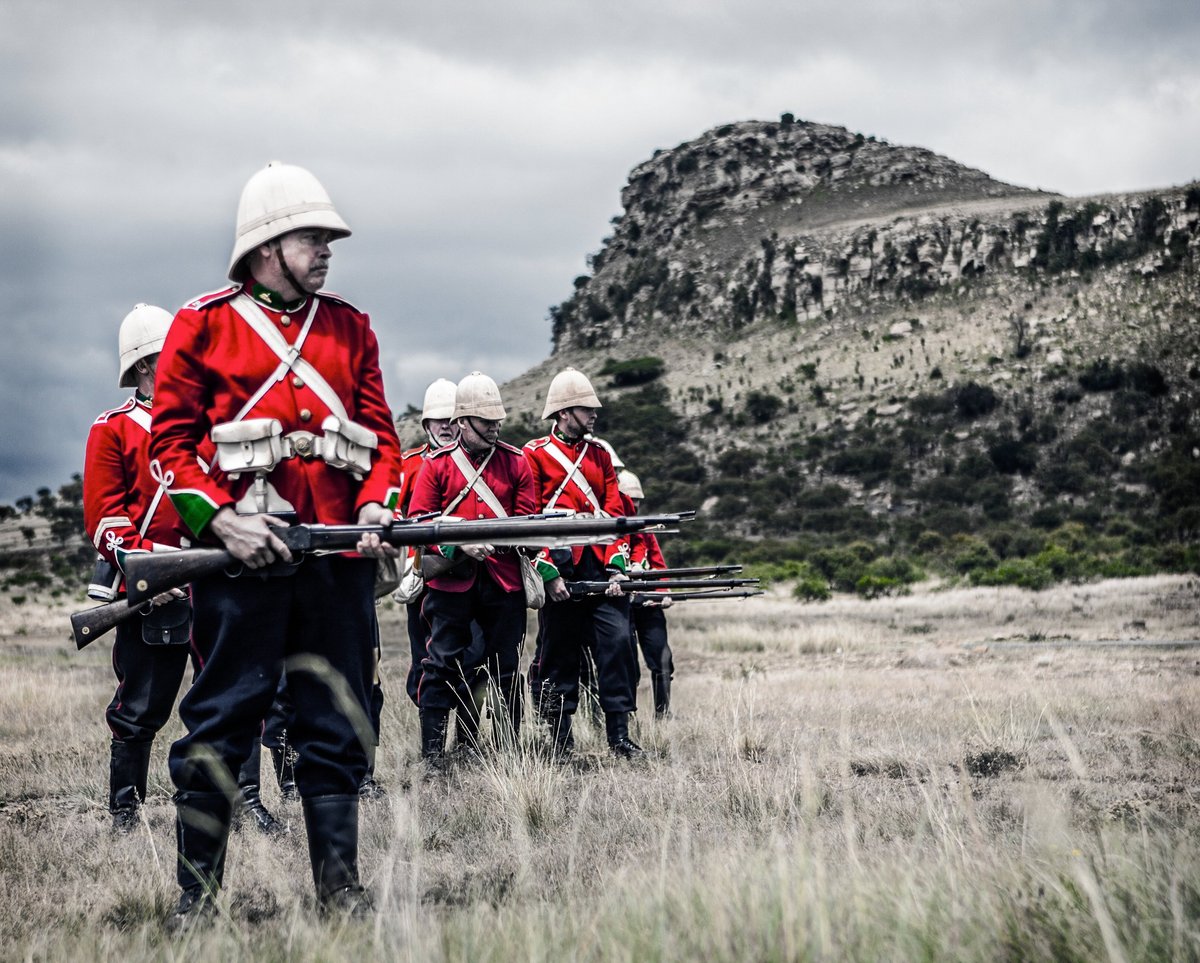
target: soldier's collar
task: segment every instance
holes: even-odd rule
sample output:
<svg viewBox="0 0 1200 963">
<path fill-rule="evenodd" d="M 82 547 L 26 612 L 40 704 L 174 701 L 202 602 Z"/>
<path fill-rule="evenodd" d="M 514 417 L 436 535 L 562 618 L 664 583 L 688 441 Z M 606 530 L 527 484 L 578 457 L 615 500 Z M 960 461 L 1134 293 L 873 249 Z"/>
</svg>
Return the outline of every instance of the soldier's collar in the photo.
<svg viewBox="0 0 1200 963">
<path fill-rule="evenodd" d="M 137 402 L 148 407 L 152 407 L 152 396 L 145 395 L 139 390 L 135 389 L 135 398 Z"/>
<path fill-rule="evenodd" d="M 304 297 L 289 302 L 285 301 L 281 294 L 261 284 L 254 279 L 250 279 L 249 294 L 255 300 L 276 311 L 289 313 L 297 311 L 305 305 L 308 299 Z"/>
<path fill-rule="evenodd" d="M 558 440 L 569 446 L 576 447 L 583 443 L 586 439 L 582 436 L 574 440 L 567 438 L 556 425 L 551 430 L 551 435 Z"/>
</svg>

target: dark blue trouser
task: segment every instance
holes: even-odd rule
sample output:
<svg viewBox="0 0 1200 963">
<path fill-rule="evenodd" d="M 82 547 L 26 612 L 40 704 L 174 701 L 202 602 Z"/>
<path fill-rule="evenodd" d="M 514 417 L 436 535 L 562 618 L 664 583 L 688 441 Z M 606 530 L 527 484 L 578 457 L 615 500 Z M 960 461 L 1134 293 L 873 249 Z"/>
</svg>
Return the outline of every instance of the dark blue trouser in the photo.
<svg viewBox="0 0 1200 963">
<path fill-rule="evenodd" d="M 635 638 L 651 674 L 652 689 L 656 711 L 661 713 L 669 709 L 670 693 L 670 683 L 673 677 L 673 656 L 669 645 L 665 612 L 659 607 L 649 607 L 642 605 L 631 605 L 632 626 Z"/>
<path fill-rule="evenodd" d="M 588 651 L 595 666 L 600 705 L 604 712 L 636 712 L 636 682 L 637 664 L 630 637 L 630 605 L 628 597 L 589 596 L 560 602 L 548 601 L 541 611 L 536 674 L 541 695 L 540 710 L 544 715 L 573 714 L 578 707 L 581 655 Z M 585 550 L 583 564 L 573 577 L 582 580 L 606 580 L 607 576 L 597 563 L 590 565 L 589 553 Z"/>
<path fill-rule="evenodd" d="M 275 697 L 282 672 L 287 669 L 287 688 L 294 706 L 288 738 L 299 754 L 294 776 L 302 798 L 356 794 L 367 767 L 366 747 L 372 740 L 369 712 L 377 629 L 373 592 L 375 564 L 373 560 L 309 555 L 291 575 L 265 577 L 249 574 L 234 579 L 220 574 L 193 583 L 193 640 L 203 668 L 180 704 L 180 715 L 188 733 L 173 745 L 170 756 L 171 776 L 180 793 L 220 793 L 230 785 Z"/>
<path fill-rule="evenodd" d="M 106 711 L 106 719 L 115 741 L 129 743 L 150 742 L 170 718 L 186 669 L 189 655 L 189 645 L 146 644 L 142 638 L 142 617 L 137 615 L 117 625 L 111 660 L 118 683 L 113 698 Z"/>
<path fill-rule="evenodd" d="M 430 627 L 430 635 L 422 663 L 418 698 L 421 709 L 447 709 L 470 708 L 468 691 L 478 678 L 477 667 L 482 664 L 488 680 L 497 686 L 511 715 L 519 697 L 519 664 L 526 623 L 523 591 L 507 592 L 481 566 L 472 587 L 465 592 L 450 592 L 428 588 L 422 603 L 422 616 Z M 480 637 L 483 643 L 483 652 L 476 651 Z"/>
</svg>

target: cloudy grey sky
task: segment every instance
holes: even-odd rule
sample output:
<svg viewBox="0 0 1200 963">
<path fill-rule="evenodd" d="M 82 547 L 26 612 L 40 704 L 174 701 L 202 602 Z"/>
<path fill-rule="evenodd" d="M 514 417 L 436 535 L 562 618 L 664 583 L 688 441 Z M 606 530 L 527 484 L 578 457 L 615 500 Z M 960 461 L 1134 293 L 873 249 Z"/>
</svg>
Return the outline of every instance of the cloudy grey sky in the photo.
<svg viewBox="0 0 1200 963">
<path fill-rule="evenodd" d="M 639 161 L 724 122 L 794 115 L 936 150 L 1007 181 L 1076 195 L 1169 186 L 1200 178 L 1200 6 L 1191 0 L 816 0 L 803 3 L 750 0 L 526 0 L 360 3 L 101 0 L 6 0 L 0 7 L 0 281 L 2 296 L 0 503 L 64 482 L 78 469 L 90 420 L 124 396 L 116 386 L 116 332 L 121 318 L 137 300 L 173 308 L 223 282 L 238 195 L 246 179 L 271 158 L 301 164 L 317 174 L 356 233 L 335 246 L 329 286 L 370 312 L 380 338 L 389 399 L 396 410 L 418 402 L 429 379 L 481 369 L 504 381 L 549 354 L 548 306 L 562 300 L 609 228 L 627 172 Z"/>
</svg>

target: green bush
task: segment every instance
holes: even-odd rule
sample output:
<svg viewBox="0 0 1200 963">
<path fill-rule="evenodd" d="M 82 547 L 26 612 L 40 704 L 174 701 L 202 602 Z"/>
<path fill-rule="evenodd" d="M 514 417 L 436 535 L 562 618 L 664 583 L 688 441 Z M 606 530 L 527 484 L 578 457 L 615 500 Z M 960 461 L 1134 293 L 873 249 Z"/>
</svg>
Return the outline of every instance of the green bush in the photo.
<svg viewBox="0 0 1200 963">
<path fill-rule="evenodd" d="M 610 376 L 612 385 L 616 387 L 628 387 L 647 383 L 661 376 L 665 369 L 665 362 L 660 357 L 648 356 L 621 361 L 609 358 L 600 370 L 600 375 Z"/>
<path fill-rule="evenodd" d="M 1031 590 L 1041 590 L 1053 584 L 1054 578 L 1051 572 L 1030 559 L 1009 559 L 990 569 L 978 569 L 970 573 L 970 580 L 972 584 L 980 586 L 998 586 L 1011 585 Z"/>
<path fill-rule="evenodd" d="M 752 421 L 757 424 L 765 424 L 770 422 L 784 406 L 783 400 L 773 394 L 752 390 L 746 395 L 745 409 Z"/>
<path fill-rule="evenodd" d="M 972 537 L 954 557 L 952 563 L 955 570 L 964 574 L 972 574 L 981 570 L 991 569 L 998 564 L 999 558 L 988 544 Z"/>
</svg>

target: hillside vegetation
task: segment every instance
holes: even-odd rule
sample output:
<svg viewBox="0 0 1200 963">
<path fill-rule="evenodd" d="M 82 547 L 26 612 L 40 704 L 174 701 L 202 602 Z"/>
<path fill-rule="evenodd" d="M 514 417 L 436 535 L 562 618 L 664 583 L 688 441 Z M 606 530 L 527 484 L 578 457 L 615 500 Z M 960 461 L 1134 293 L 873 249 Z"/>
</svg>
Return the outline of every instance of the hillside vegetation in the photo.
<svg viewBox="0 0 1200 963">
<path fill-rule="evenodd" d="M 1200 427 L 1198 423 L 1200 186 L 1131 195 L 1072 199 L 1017 188 L 918 148 L 899 147 L 786 116 L 778 123 L 727 124 L 635 167 L 622 197 L 625 212 L 569 298 L 551 310 L 555 354 L 504 388 L 514 419 L 504 434 L 516 443 L 545 430 L 534 418 L 552 373 L 570 363 L 591 375 L 605 403 L 598 428 L 642 479 L 651 508 L 701 507 L 701 520 L 670 545 L 673 562 L 749 558 L 799 580 L 800 595 L 819 598 L 833 587 L 880 594 L 930 572 L 983 584 L 1044 585 L 1056 580 L 1196 569 L 1200 563 Z"/>
</svg>

